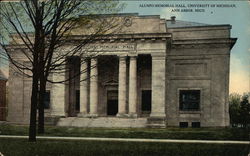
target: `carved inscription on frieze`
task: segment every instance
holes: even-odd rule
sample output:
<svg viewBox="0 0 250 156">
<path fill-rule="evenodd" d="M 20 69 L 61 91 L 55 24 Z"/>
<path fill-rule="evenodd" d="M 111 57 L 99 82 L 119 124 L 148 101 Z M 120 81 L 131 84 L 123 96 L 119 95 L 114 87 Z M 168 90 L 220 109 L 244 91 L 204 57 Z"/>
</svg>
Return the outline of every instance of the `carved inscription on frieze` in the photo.
<svg viewBox="0 0 250 156">
<path fill-rule="evenodd" d="M 134 51 L 136 47 L 135 44 L 127 43 L 108 43 L 110 44 L 104 43 L 106 44 L 92 44 L 86 45 L 84 49 L 88 51 L 114 51 L 118 52 L 119 51 Z"/>
</svg>

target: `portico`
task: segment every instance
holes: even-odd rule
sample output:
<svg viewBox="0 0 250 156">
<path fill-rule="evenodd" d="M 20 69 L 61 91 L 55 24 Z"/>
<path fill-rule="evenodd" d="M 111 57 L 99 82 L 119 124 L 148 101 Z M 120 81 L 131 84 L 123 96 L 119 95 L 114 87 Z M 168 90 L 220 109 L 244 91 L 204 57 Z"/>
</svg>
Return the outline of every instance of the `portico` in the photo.
<svg viewBox="0 0 250 156">
<path fill-rule="evenodd" d="M 80 93 L 79 98 L 79 102 L 80 108 L 77 117 L 96 117 L 111 116 L 121 118 L 135 118 L 144 116 L 153 117 L 159 117 L 166 118 L 165 107 L 165 71 L 166 69 L 164 64 L 166 63 L 165 53 L 156 52 L 151 54 L 149 52 L 145 53 L 139 53 L 123 52 L 125 51 L 116 53 L 116 56 L 114 52 L 104 53 L 93 58 L 91 58 L 82 63 L 80 67 L 82 72 L 80 76 L 81 80 L 79 90 Z M 151 96 L 147 101 L 146 100 L 148 107 L 153 109 L 148 110 L 147 115 L 143 112 L 142 107 L 143 104 L 142 99 L 142 91 L 147 90 Z M 115 103 L 112 107 L 117 107 L 116 113 L 108 113 L 110 108 L 112 109 L 109 100 L 111 100 Z M 61 94 L 67 94 L 67 90 L 61 87 Z M 67 106 L 67 100 L 64 100 L 65 108 L 76 108 Z M 151 76 L 143 77 L 144 73 Z M 52 93 L 54 93 L 53 89 L 56 88 L 52 86 Z M 67 110 L 65 110 L 65 116 L 67 116 Z M 148 58 L 146 62 L 144 57 Z M 62 99 L 60 103 L 64 103 Z M 65 93 L 62 93 L 63 89 Z M 113 64 L 109 62 L 114 62 Z"/>
</svg>

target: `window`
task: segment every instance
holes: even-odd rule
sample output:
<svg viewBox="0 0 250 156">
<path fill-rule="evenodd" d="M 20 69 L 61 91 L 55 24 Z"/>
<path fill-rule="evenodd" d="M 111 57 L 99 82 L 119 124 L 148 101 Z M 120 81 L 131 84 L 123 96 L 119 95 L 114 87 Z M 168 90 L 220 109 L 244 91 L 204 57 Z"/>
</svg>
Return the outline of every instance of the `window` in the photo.
<svg viewBox="0 0 250 156">
<path fill-rule="evenodd" d="M 50 91 L 46 91 L 44 95 L 44 109 L 49 109 L 50 107 Z"/>
<path fill-rule="evenodd" d="M 180 128 L 187 128 L 188 126 L 188 122 L 180 122 L 179 125 Z"/>
<path fill-rule="evenodd" d="M 179 106 L 181 111 L 196 111 L 200 109 L 200 90 L 180 90 L 179 99 Z"/>
<path fill-rule="evenodd" d="M 76 101 L 75 110 L 78 111 L 80 110 L 80 90 L 76 90 Z"/>
<path fill-rule="evenodd" d="M 151 110 L 151 100 L 152 102 L 151 97 L 151 90 L 143 90 L 142 93 L 142 111 L 146 111 L 150 112 Z"/>
<path fill-rule="evenodd" d="M 192 122 L 192 128 L 200 128 L 200 122 Z"/>
</svg>

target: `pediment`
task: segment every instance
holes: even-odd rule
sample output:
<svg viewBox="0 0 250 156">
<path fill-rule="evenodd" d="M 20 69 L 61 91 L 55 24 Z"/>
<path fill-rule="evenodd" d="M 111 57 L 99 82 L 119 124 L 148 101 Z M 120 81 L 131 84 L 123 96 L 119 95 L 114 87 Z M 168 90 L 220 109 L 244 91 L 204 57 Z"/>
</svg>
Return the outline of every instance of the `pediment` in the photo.
<svg viewBox="0 0 250 156">
<path fill-rule="evenodd" d="M 105 85 L 118 85 L 118 81 L 113 79 L 109 80 L 108 80 L 103 83 Z"/>
</svg>

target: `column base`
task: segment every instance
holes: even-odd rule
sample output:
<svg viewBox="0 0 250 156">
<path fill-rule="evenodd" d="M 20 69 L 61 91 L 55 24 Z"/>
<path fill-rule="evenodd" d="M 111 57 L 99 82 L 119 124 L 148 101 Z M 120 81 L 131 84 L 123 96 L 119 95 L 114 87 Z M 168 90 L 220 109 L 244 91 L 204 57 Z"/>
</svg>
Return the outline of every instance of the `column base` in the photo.
<svg viewBox="0 0 250 156">
<path fill-rule="evenodd" d="M 89 115 L 89 114 L 85 112 L 81 112 L 77 114 L 77 117 L 88 117 Z"/>
<path fill-rule="evenodd" d="M 46 117 L 59 118 L 66 118 L 68 116 L 64 115 L 56 115 L 52 114 L 48 116 L 44 116 Z"/>
<path fill-rule="evenodd" d="M 88 114 L 87 117 L 92 118 L 97 118 L 98 116 L 98 114 Z"/>
<path fill-rule="evenodd" d="M 63 117 L 67 116 L 64 112 L 54 111 L 53 110 L 50 114 L 50 116 L 56 116 Z"/>
<path fill-rule="evenodd" d="M 137 118 L 138 116 L 138 114 L 136 113 L 130 113 L 127 115 L 131 118 Z"/>
<path fill-rule="evenodd" d="M 166 128 L 167 126 L 167 124 L 166 117 L 151 117 L 147 118 L 147 127 L 154 128 Z"/>
<path fill-rule="evenodd" d="M 128 115 L 124 113 L 119 113 L 115 116 L 121 118 L 125 118 L 129 116 Z"/>
<path fill-rule="evenodd" d="M 166 114 L 163 112 L 152 112 L 150 115 L 150 117 L 155 118 L 166 118 Z"/>
</svg>

